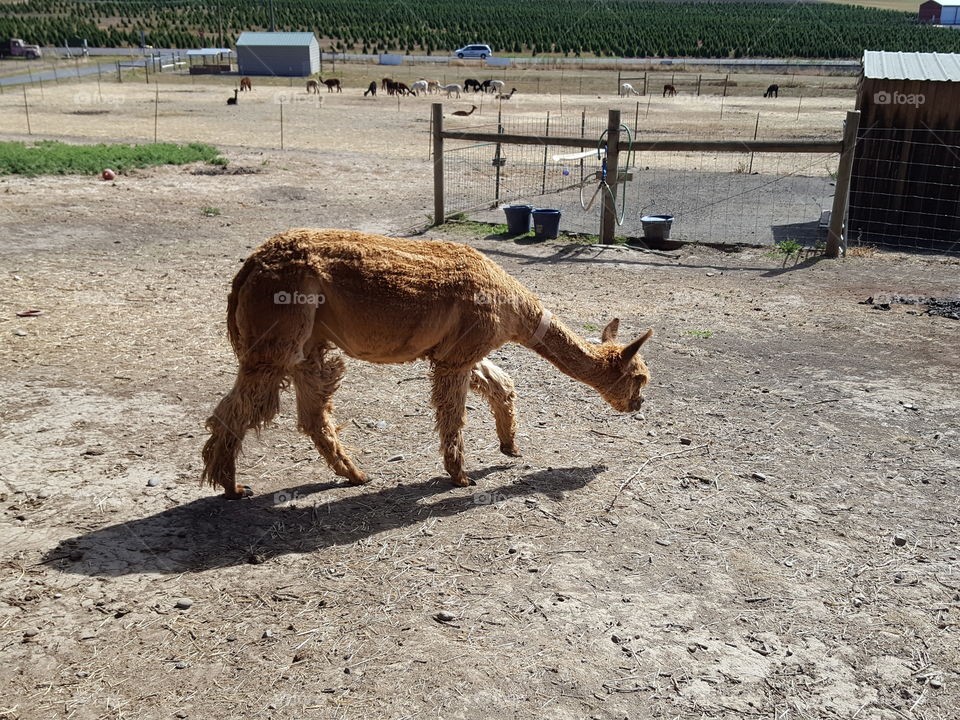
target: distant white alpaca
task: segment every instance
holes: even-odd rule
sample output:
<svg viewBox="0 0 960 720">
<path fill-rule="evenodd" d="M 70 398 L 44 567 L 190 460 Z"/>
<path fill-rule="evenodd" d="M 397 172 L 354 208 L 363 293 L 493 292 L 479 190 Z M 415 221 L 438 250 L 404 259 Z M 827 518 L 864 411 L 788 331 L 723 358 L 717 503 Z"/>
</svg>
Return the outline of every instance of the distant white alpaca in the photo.
<svg viewBox="0 0 960 720">
<path fill-rule="evenodd" d="M 440 86 L 438 82 L 434 80 L 427 80 L 428 86 L 428 93 L 431 94 L 440 92 Z"/>
<path fill-rule="evenodd" d="M 630 83 L 623 83 L 620 88 L 620 95 L 621 97 L 629 95 L 641 95 L 633 87 Z"/>
<path fill-rule="evenodd" d="M 427 93 L 428 89 L 428 82 L 425 80 L 418 80 L 410 85 L 410 92 L 414 94 L 415 96 L 419 96 L 420 92 Z"/>
<path fill-rule="evenodd" d="M 447 92 L 447 97 L 451 97 L 452 93 L 456 93 L 456 97 L 459 99 L 462 91 L 462 87 L 458 84 L 448 84 L 450 85 L 441 86 L 439 90 Z"/>
<path fill-rule="evenodd" d="M 491 80 L 489 86 L 493 94 L 499 93 L 503 90 L 505 83 L 499 80 Z"/>
</svg>

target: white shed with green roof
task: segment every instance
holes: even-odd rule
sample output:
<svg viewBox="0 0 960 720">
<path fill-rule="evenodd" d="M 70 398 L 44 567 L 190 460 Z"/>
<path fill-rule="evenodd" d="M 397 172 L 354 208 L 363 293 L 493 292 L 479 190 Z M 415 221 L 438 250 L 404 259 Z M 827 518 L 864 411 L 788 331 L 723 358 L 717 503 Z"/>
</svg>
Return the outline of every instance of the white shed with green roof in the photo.
<svg viewBox="0 0 960 720">
<path fill-rule="evenodd" d="M 304 77 L 317 73 L 320 68 L 320 50 L 318 41 L 313 32 L 243 32 L 236 43 L 238 66 L 241 75 L 264 76 L 283 76 Z"/>
</svg>

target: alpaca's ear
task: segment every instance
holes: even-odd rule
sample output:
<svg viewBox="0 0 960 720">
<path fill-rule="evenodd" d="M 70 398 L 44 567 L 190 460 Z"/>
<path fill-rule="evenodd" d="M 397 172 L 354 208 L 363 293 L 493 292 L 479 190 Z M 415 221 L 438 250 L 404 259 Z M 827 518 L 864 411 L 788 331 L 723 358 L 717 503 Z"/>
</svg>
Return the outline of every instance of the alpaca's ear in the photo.
<svg viewBox="0 0 960 720">
<path fill-rule="evenodd" d="M 604 343 L 613 342 L 616 338 L 619 326 L 619 318 L 613 318 L 602 331 L 601 340 Z"/>
<path fill-rule="evenodd" d="M 636 340 L 631 343 L 622 350 L 621 355 L 622 358 L 625 363 L 630 361 L 637 353 L 641 347 L 653 334 L 653 330 L 649 329 L 646 333 Z"/>
</svg>

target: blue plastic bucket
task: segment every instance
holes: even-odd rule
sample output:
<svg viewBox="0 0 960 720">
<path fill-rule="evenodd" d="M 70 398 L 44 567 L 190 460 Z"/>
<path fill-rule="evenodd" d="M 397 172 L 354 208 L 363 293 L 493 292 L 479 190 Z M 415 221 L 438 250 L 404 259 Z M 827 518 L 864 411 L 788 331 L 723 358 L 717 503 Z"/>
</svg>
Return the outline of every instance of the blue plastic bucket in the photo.
<svg viewBox="0 0 960 720">
<path fill-rule="evenodd" d="M 513 205 L 503 207 L 506 217 L 508 230 L 508 234 L 513 235 L 525 234 L 529 232 L 531 215 L 534 206 L 528 205 Z"/>
<path fill-rule="evenodd" d="M 558 236 L 561 214 L 561 210 L 551 209 L 534 209 L 532 214 L 534 229 L 536 237 L 546 239 L 558 238 Z"/>
</svg>

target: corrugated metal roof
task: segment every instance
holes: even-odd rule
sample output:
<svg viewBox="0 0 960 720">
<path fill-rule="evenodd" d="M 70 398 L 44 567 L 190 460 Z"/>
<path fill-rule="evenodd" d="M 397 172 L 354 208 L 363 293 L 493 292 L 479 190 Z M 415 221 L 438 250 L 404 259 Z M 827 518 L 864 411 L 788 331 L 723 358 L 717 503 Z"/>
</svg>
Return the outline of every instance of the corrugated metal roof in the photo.
<svg viewBox="0 0 960 720">
<path fill-rule="evenodd" d="M 864 51 L 864 77 L 878 79 L 934 81 L 960 81 L 960 54 L 907 52 Z"/>
<path fill-rule="evenodd" d="M 242 33 L 236 44 L 238 46 L 308 46 L 317 40 L 313 32 L 256 32 L 248 31 Z"/>
</svg>

